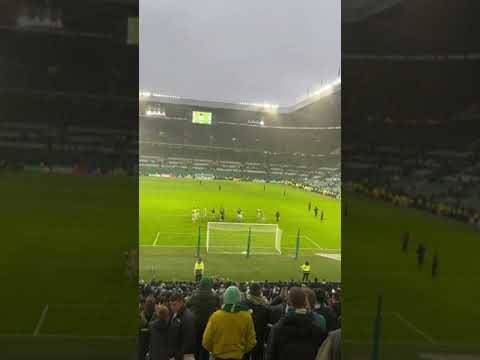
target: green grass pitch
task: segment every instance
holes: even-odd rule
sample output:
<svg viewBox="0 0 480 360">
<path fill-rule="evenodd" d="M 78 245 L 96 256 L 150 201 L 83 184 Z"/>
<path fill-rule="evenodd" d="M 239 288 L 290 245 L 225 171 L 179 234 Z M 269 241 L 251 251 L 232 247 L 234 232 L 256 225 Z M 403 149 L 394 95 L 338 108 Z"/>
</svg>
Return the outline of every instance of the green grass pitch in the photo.
<svg viewBox="0 0 480 360">
<path fill-rule="evenodd" d="M 147 280 L 152 278 L 166 280 L 192 280 L 199 226 L 201 235 L 201 255 L 205 262 L 206 275 L 232 279 L 238 281 L 263 280 L 280 280 L 301 279 L 299 267 L 306 259 L 312 263 L 311 279 L 315 278 L 339 281 L 341 264 L 338 258 L 340 251 L 340 201 L 302 190 L 286 186 L 286 193 L 284 197 L 284 185 L 276 184 L 265 184 L 260 183 L 233 181 L 215 181 L 184 179 L 167 179 L 155 177 L 141 177 L 140 182 L 140 277 Z M 275 224 L 275 211 L 280 211 L 280 220 L 278 224 L 282 232 L 282 255 L 256 254 L 255 247 L 270 247 L 269 251 L 274 253 L 274 236 L 252 232 L 252 256 L 248 258 L 238 249 L 238 254 L 213 254 L 213 249 L 206 251 L 206 229 L 208 221 L 214 221 L 210 216 L 210 209 L 215 208 L 218 216 L 219 207 L 224 207 L 226 215 L 225 222 L 236 222 L 236 208 L 241 208 L 244 213 L 243 223 L 257 223 L 256 212 L 257 208 L 262 209 L 265 217 L 264 223 Z M 207 209 L 207 218 L 200 218 L 197 222 L 192 222 L 192 212 L 194 208 Z M 296 260 L 292 257 L 295 251 L 297 232 L 299 228 L 301 236 L 299 258 Z M 237 245 L 246 249 L 248 234 L 244 232 L 243 240 L 241 234 L 234 234 L 238 240 Z M 324 220 L 320 222 L 320 215 L 315 219 L 313 210 L 315 206 L 324 211 Z M 308 212 L 308 201 L 312 202 L 312 211 Z M 217 234 L 217 242 L 221 236 Z"/>
<path fill-rule="evenodd" d="M 343 201 L 348 204 L 348 216 L 342 219 L 342 260 L 343 314 L 342 323 L 345 354 L 347 359 L 370 359 L 373 328 L 378 296 L 383 295 L 383 316 L 381 328 L 381 359 L 420 359 L 422 354 L 443 352 L 454 353 L 480 353 L 479 337 L 480 331 L 480 291 L 478 287 L 480 276 L 480 268 L 477 264 L 480 247 L 480 233 L 471 226 L 411 209 L 398 208 L 351 194 L 343 194 Z M 415 250 L 420 241 L 427 246 L 427 255 L 424 268 L 419 270 L 416 263 Z M 406 231 L 410 231 L 411 239 L 407 255 L 401 251 L 401 236 Z M 438 276 L 432 279 L 431 272 L 432 254 L 438 250 L 439 261 Z"/>
<path fill-rule="evenodd" d="M 134 339 L 124 336 L 136 336 L 137 324 L 137 285 L 125 277 L 124 251 L 137 246 L 138 230 L 135 219 L 137 212 L 137 179 L 120 177 L 81 177 L 1 172 L 0 185 L 2 197 L 0 204 L 2 231 L 2 249 L 0 253 L 0 283 L 2 287 L 0 315 L 0 358 L 19 359 L 32 358 L 57 359 L 72 358 L 107 359 L 109 354 L 114 353 L 117 359 L 131 358 L 130 349 L 135 348 Z"/>
</svg>

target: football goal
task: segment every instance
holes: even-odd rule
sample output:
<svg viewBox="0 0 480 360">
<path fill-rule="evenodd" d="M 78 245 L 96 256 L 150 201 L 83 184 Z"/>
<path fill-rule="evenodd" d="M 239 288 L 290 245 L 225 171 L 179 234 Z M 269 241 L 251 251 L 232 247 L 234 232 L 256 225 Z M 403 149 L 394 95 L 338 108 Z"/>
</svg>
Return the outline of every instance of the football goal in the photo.
<svg viewBox="0 0 480 360">
<path fill-rule="evenodd" d="M 240 223 L 220 222 L 211 222 L 207 223 L 206 248 L 207 253 L 242 254 L 252 255 L 259 254 L 281 254 L 281 231 L 277 224 Z"/>
</svg>

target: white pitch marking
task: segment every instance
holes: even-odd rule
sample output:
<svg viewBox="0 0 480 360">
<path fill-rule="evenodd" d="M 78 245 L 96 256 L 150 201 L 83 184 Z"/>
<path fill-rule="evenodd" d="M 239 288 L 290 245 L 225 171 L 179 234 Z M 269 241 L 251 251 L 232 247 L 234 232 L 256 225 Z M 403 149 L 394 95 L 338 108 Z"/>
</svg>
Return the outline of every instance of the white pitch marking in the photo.
<svg viewBox="0 0 480 360">
<path fill-rule="evenodd" d="M 303 235 L 306 239 L 316 246 L 317 246 L 317 248 L 321 249 L 321 246 L 315 242 L 306 235 Z"/>
<path fill-rule="evenodd" d="M 43 324 L 45 320 L 48 310 L 48 303 L 44 308 L 38 321 L 32 336 L 36 336 L 38 335 Z"/>
<path fill-rule="evenodd" d="M 425 339 L 432 344 L 436 344 L 436 341 L 430 336 L 423 331 L 421 330 L 412 323 L 403 317 L 400 313 L 396 312 L 393 312 L 394 315 L 400 320 L 404 323 L 415 332 L 420 335 Z"/>
<path fill-rule="evenodd" d="M 154 241 L 153 246 L 156 246 L 159 236 L 159 234 L 161 233 L 157 232 L 156 237 Z"/>
</svg>

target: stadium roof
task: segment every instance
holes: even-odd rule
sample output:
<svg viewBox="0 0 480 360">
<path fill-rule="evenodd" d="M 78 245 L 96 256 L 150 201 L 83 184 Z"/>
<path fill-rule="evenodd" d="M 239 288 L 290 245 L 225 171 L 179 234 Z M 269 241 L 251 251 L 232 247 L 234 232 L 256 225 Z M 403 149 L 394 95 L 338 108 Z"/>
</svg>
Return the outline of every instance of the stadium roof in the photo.
<svg viewBox="0 0 480 360">
<path fill-rule="evenodd" d="M 341 89 L 341 78 L 339 78 L 331 83 L 323 86 L 298 102 L 291 106 L 281 106 L 277 104 L 261 103 L 251 103 L 241 102 L 239 103 L 215 101 L 208 101 L 196 99 L 183 98 L 183 97 L 167 95 L 144 90 L 139 92 L 140 100 L 147 101 L 151 103 L 165 103 L 214 108 L 238 110 L 262 112 L 266 112 L 289 113 L 298 110 L 311 104 L 325 97 L 340 93 Z"/>
<path fill-rule="evenodd" d="M 282 106 L 290 106 L 298 101 L 298 96 L 312 93 L 315 88 L 338 78 L 341 61 L 341 5 L 338 0 L 283 2 L 275 0 L 228 2 L 221 0 L 202 2 L 194 0 L 177 1 L 163 0 L 140 0 L 140 27 L 141 39 L 139 51 L 139 88 L 171 95 L 179 95 L 186 98 L 238 103 L 242 102 L 278 104 Z"/>
<path fill-rule="evenodd" d="M 371 16 L 381 12 L 386 9 L 396 5 L 404 0 L 342 0 L 342 22 L 349 22 L 360 21 Z"/>
</svg>

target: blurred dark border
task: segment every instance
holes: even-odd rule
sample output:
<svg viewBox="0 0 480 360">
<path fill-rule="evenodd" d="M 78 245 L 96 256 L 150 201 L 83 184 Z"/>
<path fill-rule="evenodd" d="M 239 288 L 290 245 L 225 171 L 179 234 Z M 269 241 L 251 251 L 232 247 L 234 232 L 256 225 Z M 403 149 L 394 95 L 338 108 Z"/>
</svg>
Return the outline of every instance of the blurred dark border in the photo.
<svg viewBox="0 0 480 360">
<path fill-rule="evenodd" d="M 430 284 L 419 292 L 411 275 L 394 266 L 400 255 L 383 252 L 364 257 L 362 239 L 376 238 L 379 228 L 393 228 L 400 222 L 405 221 L 405 231 L 414 237 L 410 246 L 417 246 L 420 224 L 413 225 L 402 219 L 374 219 L 358 224 L 359 211 L 368 212 L 368 204 L 385 204 L 384 208 L 402 207 L 432 215 L 442 221 L 474 227 L 480 225 L 479 208 L 471 202 L 478 194 L 478 184 L 474 179 L 478 176 L 480 127 L 480 45 L 478 41 L 480 33 L 480 2 L 468 0 L 390 0 L 366 1 L 342 0 L 342 204 L 344 208 L 342 223 L 342 282 L 344 293 L 342 326 L 344 330 L 343 346 L 345 359 L 397 359 L 442 358 L 448 354 L 478 355 L 479 349 L 461 345 L 456 334 L 431 343 L 417 334 L 419 341 L 402 340 L 393 345 L 387 345 L 396 340 L 385 330 L 380 338 L 379 352 L 374 349 L 377 299 L 388 286 L 389 294 L 382 299 L 384 308 L 403 302 L 403 309 L 413 323 L 420 319 L 425 324 L 427 315 L 432 318 L 438 302 L 422 301 L 436 294 L 451 294 L 455 285 L 447 280 L 427 281 L 434 249 L 428 249 L 428 265 L 419 279 Z M 475 264 L 462 263 L 458 268 L 447 267 L 452 261 L 444 250 L 440 255 L 440 277 L 469 279 L 479 276 Z M 444 323 L 446 327 L 461 328 L 463 314 Z M 401 233 L 383 240 L 393 242 L 401 255 Z M 478 297 L 476 289 L 469 290 L 463 295 L 473 298 Z M 475 338 L 471 328 L 465 327 L 465 338 Z M 366 315 L 364 305 L 370 303 L 370 314 Z M 453 303 L 444 313 L 455 312 Z M 386 286 L 382 279 L 391 277 L 392 281 Z M 441 237 L 432 230 L 431 238 Z M 364 207 L 355 209 L 360 200 Z M 415 263 L 414 248 L 410 256 Z M 363 326 L 358 325 L 359 318 L 364 320 Z M 447 178 L 458 180 L 450 183 L 446 182 Z M 359 340 L 359 331 L 363 333 L 363 339 Z M 402 286 L 410 281 L 411 286 Z"/>
<path fill-rule="evenodd" d="M 0 6 L 0 174 L 3 220 L 3 249 L 0 254 L 2 294 L 1 298 L 0 359 L 132 359 L 136 357 L 138 261 L 138 78 L 139 5 L 137 0 L 92 0 L 72 1 L 50 0 L 1 0 Z"/>
</svg>

